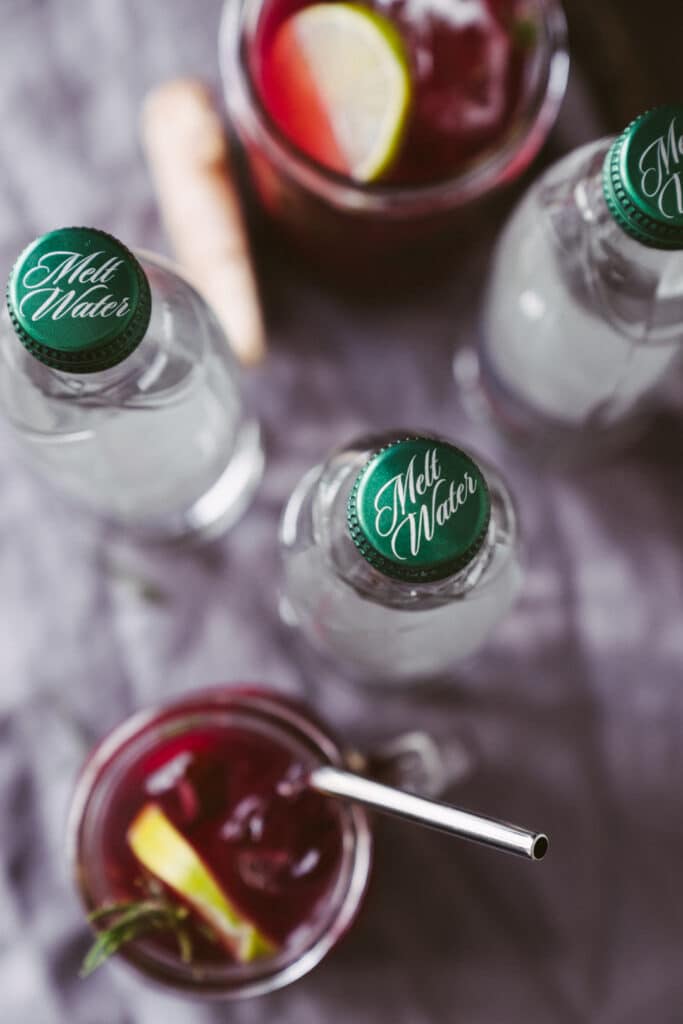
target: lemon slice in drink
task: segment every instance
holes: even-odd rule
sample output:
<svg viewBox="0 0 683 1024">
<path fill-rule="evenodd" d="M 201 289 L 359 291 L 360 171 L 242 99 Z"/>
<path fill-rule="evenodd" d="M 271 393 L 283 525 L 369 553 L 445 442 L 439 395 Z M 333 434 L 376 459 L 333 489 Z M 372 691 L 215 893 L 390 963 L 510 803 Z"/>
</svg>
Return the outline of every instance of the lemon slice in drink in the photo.
<svg viewBox="0 0 683 1024">
<path fill-rule="evenodd" d="M 287 136 L 317 161 L 362 182 L 376 181 L 391 165 L 401 144 L 411 96 L 411 81 L 405 46 L 397 30 L 388 19 L 359 5 L 344 3 L 316 3 L 290 16 L 278 30 L 269 56 L 266 95 L 266 105 Z"/>
<path fill-rule="evenodd" d="M 146 869 L 184 899 L 206 923 L 210 925 L 235 959 L 242 963 L 247 963 L 261 956 L 273 954 L 277 947 L 231 904 L 214 877 L 195 850 L 169 820 L 157 804 L 146 804 L 128 828 L 127 840 L 132 852 Z"/>
</svg>

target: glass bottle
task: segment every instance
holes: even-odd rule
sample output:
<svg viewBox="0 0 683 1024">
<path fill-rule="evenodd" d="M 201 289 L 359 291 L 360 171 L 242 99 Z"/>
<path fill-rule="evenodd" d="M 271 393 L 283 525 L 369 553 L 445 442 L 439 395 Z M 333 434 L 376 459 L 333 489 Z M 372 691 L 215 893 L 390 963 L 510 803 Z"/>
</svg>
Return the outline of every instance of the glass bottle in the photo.
<svg viewBox="0 0 683 1024">
<path fill-rule="evenodd" d="M 520 434 L 573 443 L 583 434 L 590 445 L 631 435 L 655 388 L 663 380 L 680 352 L 683 327 L 683 107 L 666 106 L 651 111 L 636 119 L 618 138 L 598 140 L 571 153 L 546 172 L 521 201 L 504 230 L 495 252 L 484 301 L 477 368 L 468 352 L 456 357 L 456 374 L 470 399 L 477 394 L 503 425 Z"/>
<path fill-rule="evenodd" d="M 495 471 L 440 437 L 392 434 L 357 440 L 308 472 L 296 487 L 284 511 L 279 532 L 285 572 L 281 611 L 285 620 L 297 626 L 316 649 L 340 661 L 352 675 L 367 682 L 416 682 L 441 675 L 455 662 L 474 653 L 512 604 L 521 584 L 516 513 L 508 489 Z"/>
<path fill-rule="evenodd" d="M 67 228 L 40 237 L 22 253 L 11 272 L 0 328 L 0 406 L 30 464 L 51 484 L 86 507 L 125 526 L 162 539 L 193 535 L 216 535 L 229 525 L 246 509 L 264 466 L 258 423 L 244 412 L 236 365 L 224 335 L 204 300 L 164 259 L 146 254 L 135 256 L 117 240 L 94 228 Z"/>
</svg>

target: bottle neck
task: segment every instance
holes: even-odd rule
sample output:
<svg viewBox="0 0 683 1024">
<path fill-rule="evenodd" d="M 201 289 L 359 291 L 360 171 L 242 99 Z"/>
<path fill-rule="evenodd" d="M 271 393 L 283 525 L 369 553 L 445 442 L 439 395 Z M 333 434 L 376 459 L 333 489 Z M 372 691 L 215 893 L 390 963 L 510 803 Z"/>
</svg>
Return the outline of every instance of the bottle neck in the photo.
<svg viewBox="0 0 683 1024">
<path fill-rule="evenodd" d="M 491 562 L 496 545 L 499 541 L 496 517 L 492 514 L 486 536 L 479 549 L 467 566 L 450 576 L 433 582 L 404 581 L 384 574 L 370 564 L 362 555 L 351 538 L 346 513 L 348 500 L 357 476 L 369 457 L 389 440 L 393 440 L 393 435 L 389 438 L 372 438 L 368 448 L 359 447 L 333 459 L 324 467 L 316 488 L 313 511 L 314 529 L 320 544 L 326 551 L 336 574 L 366 599 L 400 608 L 438 606 L 466 593 L 479 583 Z"/>
<path fill-rule="evenodd" d="M 140 377 L 149 361 L 149 353 L 144 338 L 139 346 L 124 360 L 112 367 L 92 373 L 77 374 L 52 368 L 44 364 L 30 353 L 12 345 L 14 357 L 23 363 L 23 372 L 44 394 L 59 398 L 70 398 L 97 401 L 126 390 L 127 386 Z"/>
<path fill-rule="evenodd" d="M 604 145 L 599 152 L 598 165 L 592 167 L 590 176 L 578 182 L 574 191 L 574 198 L 584 220 L 594 228 L 593 234 L 594 238 L 605 252 L 620 259 L 626 265 L 639 268 L 660 278 L 671 263 L 681 259 L 679 252 L 651 247 L 630 235 L 626 229 L 617 222 L 609 208 L 604 194 L 602 168 L 603 159 L 610 145 Z"/>
<path fill-rule="evenodd" d="M 564 240 L 568 263 L 573 267 L 577 299 L 598 310 L 623 336 L 638 344 L 670 340 L 674 323 L 680 322 L 683 297 L 682 255 L 680 251 L 652 248 L 633 237 L 614 219 L 603 193 L 602 166 L 612 140 L 603 140 L 589 147 L 583 158 L 580 153 L 572 156 L 578 163 L 573 174 L 555 194 L 552 204 L 558 233 Z M 566 236 L 563 222 L 568 201 L 572 204 L 574 227 Z"/>
</svg>

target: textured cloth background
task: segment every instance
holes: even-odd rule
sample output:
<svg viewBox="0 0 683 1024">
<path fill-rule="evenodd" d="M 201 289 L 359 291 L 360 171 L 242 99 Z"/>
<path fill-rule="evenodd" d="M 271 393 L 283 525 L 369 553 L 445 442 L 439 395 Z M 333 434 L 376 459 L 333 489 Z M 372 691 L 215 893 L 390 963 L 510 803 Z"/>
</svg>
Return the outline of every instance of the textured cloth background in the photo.
<svg viewBox="0 0 683 1024">
<path fill-rule="evenodd" d="M 683 735 L 681 416 L 673 403 L 663 407 L 648 437 L 613 463 L 569 475 L 548 475 L 513 456 L 487 431 L 468 425 L 458 406 L 449 367 L 453 345 L 468 338 L 493 225 L 483 223 L 480 243 L 444 285 L 411 302 L 349 304 L 278 268 L 278 253 L 260 256 L 272 348 L 270 359 L 246 384 L 265 425 L 268 461 L 265 481 L 249 514 L 225 540 L 204 550 L 169 552 L 140 547 L 62 506 L 15 460 L 7 430 L 0 427 L 0 1015 L 3 1024 L 148 1024 L 229 1020 L 245 1024 L 435 1024 L 450 1021 L 466 1024 L 679 1024 L 683 1017 L 683 908 L 681 899 Z M 363 745 L 415 726 L 431 729 L 444 743 L 465 742 L 473 767 L 454 795 L 466 805 L 548 830 L 553 847 L 544 864 L 531 865 L 388 820 L 377 822 L 377 871 L 365 912 L 348 938 L 314 973 L 282 993 L 227 1008 L 172 1000 L 111 965 L 85 983 L 76 976 L 89 936 L 63 863 L 64 822 L 72 785 L 87 746 L 134 708 L 211 682 L 261 681 L 308 697 L 345 736 Z M 528 574 L 521 600 L 484 652 L 454 673 L 451 689 L 407 695 L 357 693 L 317 667 L 277 619 L 276 521 L 296 479 L 328 449 L 362 431 L 417 425 L 463 439 L 500 464 L 518 498 L 527 546 Z M 4 279 L 19 248 L 41 232 L 69 223 L 98 224 L 134 246 L 164 247 L 137 139 L 136 111 L 146 88 L 165 77 L 189 72 L 215 79 L 218 0 L 3 0 L 0 10 L 0 276 Z M 588 89 L 576 74 L 553 144 L 558 152 L 602 132 Z"/>
</svg>

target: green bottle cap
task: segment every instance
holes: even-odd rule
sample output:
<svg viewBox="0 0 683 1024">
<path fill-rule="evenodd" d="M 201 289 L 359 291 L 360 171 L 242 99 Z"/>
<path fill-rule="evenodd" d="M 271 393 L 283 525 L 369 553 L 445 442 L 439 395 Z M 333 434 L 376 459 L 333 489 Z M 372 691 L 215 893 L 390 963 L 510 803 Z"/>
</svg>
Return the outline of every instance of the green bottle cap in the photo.
<svg viewBox="0 0 683 1024">
<path fill-rule="evenodd" d="M 615 141 L 607 153 L 603 168 L 603 190 L 609 209 L 619 225 L 632 236 L 649 247 L 674 250 L 683 248 L 683 106 L 667 105 L 650 110 L 634 120 Z"/>
<path fill-rule="evenodd" d="M 491 512 L 489 491 L 483 475 L 471 458 L 458 448 L 439 439 L 420 436 L 397 440 L 375 452 L 360 472 L 354 484 L 348 503 L 348 527 L 353 541 L 366 560 L 384 574 L 404 581 L 427 582 L 446 578 L 467 566 L 481 547 L 486 536 Z"/>
<path fill-rule="evenodd" d="M 7 302 L 13 326 L 22 344 L 41 362 L 56 369 L 76 373 L 92 373 L 110 368 L 125 359 L 138 345 L 146 333 L 151 313 L 151 299 L 149 285 L 143 269 L 130 251 L 112 236 L 93 228 L 64 228 L 43 235 L 24 250 L 13 267 L 7 287 Z"/>
</svg>

